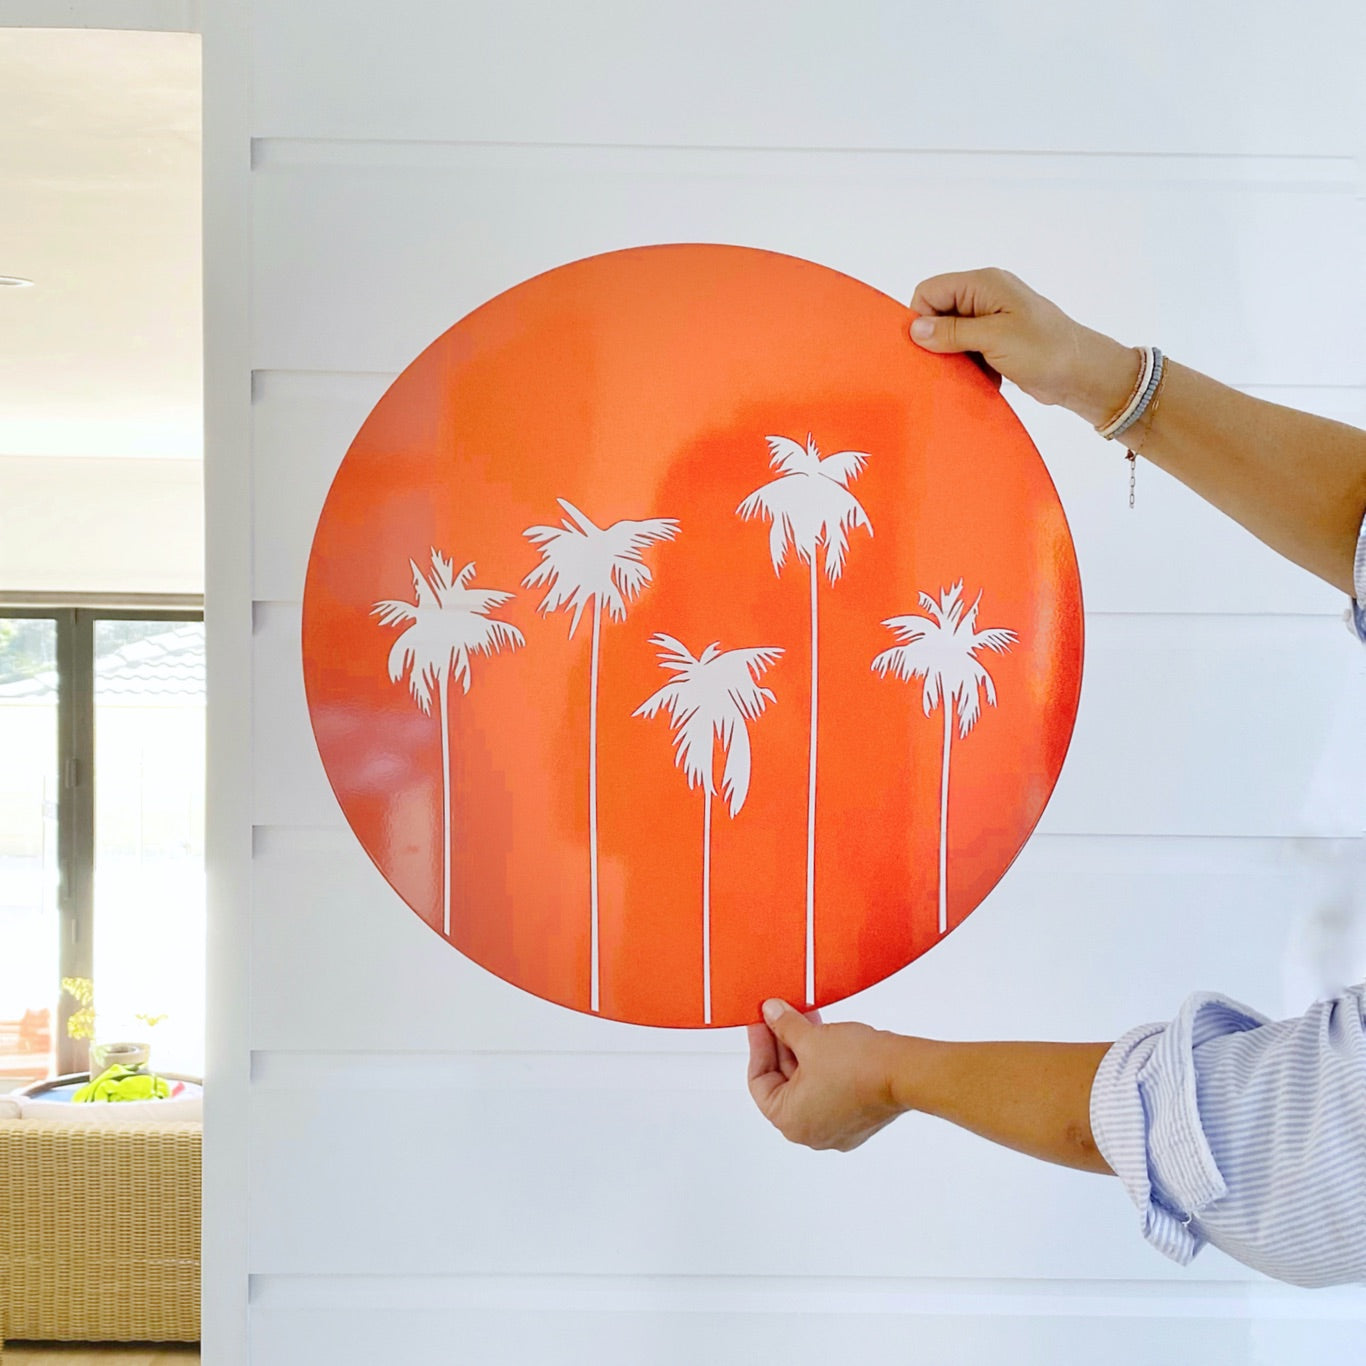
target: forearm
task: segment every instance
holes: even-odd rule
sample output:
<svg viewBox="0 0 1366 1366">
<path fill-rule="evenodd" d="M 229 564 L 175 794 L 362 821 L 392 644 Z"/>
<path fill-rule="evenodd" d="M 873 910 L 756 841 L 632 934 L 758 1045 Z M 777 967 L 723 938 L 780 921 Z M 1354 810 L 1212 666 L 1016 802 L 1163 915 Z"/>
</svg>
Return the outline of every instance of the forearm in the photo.
<svg viewBox="0 0 1366 1366">
<path fill-rule="evenodd" d="M 1104 1174 L 1111 1170 L 1096 1147 L 1090 1124 L 1090 1093 L 1095 1074 L 1110 1045 L 1106 1043 L 991 1042 L 958 1043 L 894 1036 L 890 1050 L 891 1090 L 899 1107 L 938 1116 L 992 1141 L 1049 1162 Z"/>
<path fill-rule="evenodd" d="M 1349 594 L 1353 592 L 1352 561 L 1366 503 L 1366 431 L 1248 396 L 1178 363 L 1170 362 L 1156 412 L 1120 438 L 1129 447 L 1169 472 L 1278 552 Z M 1137 375 L 1138 353 L 1098 334 L 1091 334 L 1081 382 L 1066 404 L 1094 425 L 1106 422 L 1124 402 Z"/>
</svg>

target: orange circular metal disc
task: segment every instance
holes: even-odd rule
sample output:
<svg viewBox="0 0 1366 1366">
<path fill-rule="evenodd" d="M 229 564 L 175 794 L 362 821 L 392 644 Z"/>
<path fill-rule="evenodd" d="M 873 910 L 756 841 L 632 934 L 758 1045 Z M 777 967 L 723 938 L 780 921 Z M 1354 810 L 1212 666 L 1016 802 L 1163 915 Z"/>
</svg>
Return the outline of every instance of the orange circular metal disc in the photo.
<svg viewBox="0 0 1366 1366">
<path fill-rule="evenodd" d="M 326 498 L 309 559 L 303 617 L 303 661 L 309 711 L 323 764 L 351 829 L 400 898 L 441 938 L 492 973 L 546 1000 L 619 1020 L 680 1028 L 753 1022 L 765 997 L 823 1005 L 872 985 L 913 960 L 964 920 L 999 880 L 1038 822 L 1066 757 L 1079 695 L 1084 637 L 1078 567 L 1063 511 L 1042 461 L 1011 409 L 969 359 L 928 355 L 909 340 L 907 307 L 852 278 L 803 260 L 737 246 L 665 245 L 615 252 L 568 264 L 510 289 L 454 325 L 400 374 L 357 433 Z"/>
</svg>

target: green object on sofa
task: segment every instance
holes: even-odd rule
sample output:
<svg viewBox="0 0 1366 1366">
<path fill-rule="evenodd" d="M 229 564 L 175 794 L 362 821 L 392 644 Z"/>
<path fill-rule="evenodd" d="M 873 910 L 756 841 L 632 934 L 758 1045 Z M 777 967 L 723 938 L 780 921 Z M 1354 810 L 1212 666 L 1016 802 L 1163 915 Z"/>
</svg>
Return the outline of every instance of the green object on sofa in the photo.
<svg viewBox="0 0 1366 1366">
<path fill-rule="evenodd" d="M 115 1064 L 72 1094 L 72 1103 L 135 1101 L 168 1098 L 171 1088 L 163 1078 Z"/>
</svg>

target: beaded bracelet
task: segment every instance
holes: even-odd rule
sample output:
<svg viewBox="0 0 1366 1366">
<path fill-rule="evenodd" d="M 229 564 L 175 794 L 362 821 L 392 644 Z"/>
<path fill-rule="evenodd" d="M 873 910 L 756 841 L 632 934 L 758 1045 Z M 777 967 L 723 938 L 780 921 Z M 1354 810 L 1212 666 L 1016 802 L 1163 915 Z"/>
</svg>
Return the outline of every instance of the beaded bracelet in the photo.
<svg viewBox="0 0 1366 1366">
<path fill-rule="evenodd" d="M 1130 416 L 1141 399 L 1151 377 L 1153 360 L 1151 347 L 1135 348 L 1139 351 L 1140 365 L 1138 379 L 1120 409 L 1106 422 L 1097 426 L 1096 430 L 1104 439 L 1111 439 L 1124 421 Z"/>
<path fill-rule="evenodd" d="M 1157 347 L 1139 347 L 1141 363 L 1138 381 L 1125 403 L 1109 421 L 1095 429 L 1107 440 L 1114 439 L 1130 429 L 1147 414 L 1155 415 L 1159 394 L 1166 376 L 1166 360 Z M 1133 509 L 1136 478 L 1136 452 L 1130 449 L 1125 452 L 1130 465 L 1129 507 Z"/>
</svg>

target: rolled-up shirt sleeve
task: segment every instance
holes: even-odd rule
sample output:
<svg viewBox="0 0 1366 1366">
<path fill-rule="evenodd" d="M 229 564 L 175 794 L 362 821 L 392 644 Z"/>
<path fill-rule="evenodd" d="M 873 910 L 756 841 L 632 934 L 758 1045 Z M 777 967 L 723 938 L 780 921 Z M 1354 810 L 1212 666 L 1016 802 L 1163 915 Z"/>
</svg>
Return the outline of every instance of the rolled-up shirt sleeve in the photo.
<svg viewBox="0 0 1366 1366">
<path fill-rule="evenodd" d="M 1366 1281 L 1366 984 L 1316 1004 L 1300 1018 L 1274 1022 L 1222 996 L 1201 993 L 1186 1000 L 1174 1021 L 1134 1029 L 1113 1044 L 1098 1069 L 1091 1095 L 1091 1122 L 1097 1145 L 1139 1210 L 1142 1233 L 1161 1252 L 1185 1265 L 1208 1243 L 1272 1277 L 1308 1287 Z"/>
<path fill-rule="evenodd" d="M 1347 614 L 1348 623 L 1361 641 L 1366 642 L 1366 518 L 1364 518 L 1360 529 L 1354 557 L 1354 596 Z"/>
</svg>

